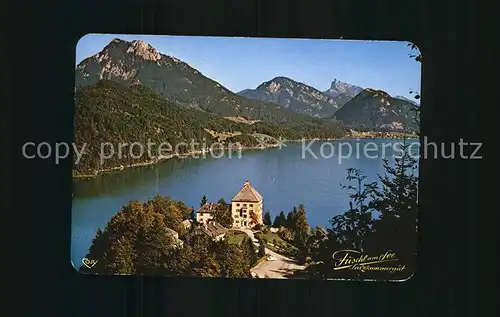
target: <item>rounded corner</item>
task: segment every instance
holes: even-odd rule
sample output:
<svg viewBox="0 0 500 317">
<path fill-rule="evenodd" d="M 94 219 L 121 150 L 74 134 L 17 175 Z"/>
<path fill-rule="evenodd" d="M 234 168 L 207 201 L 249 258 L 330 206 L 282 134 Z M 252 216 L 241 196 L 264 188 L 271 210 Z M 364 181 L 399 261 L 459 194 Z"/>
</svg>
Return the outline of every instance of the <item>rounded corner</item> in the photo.
<svg viewBox="0 0 500 317">
<path fill-rule="evenodd" d="M 76 45 L 74 46 L 78 47 L 79 43 L 85 38 L 92 35 L 95 35 L 95 33 L 94 33 L 88 32 L 90 33 L 85 33 L 82 35 L 78 37 L 77 36 Z"/>
<path fill-rule="evenodd" d="M 407 42 L 407 46 L 411 47 L 411 48 L 416 50 L 420 53 L 422 53 L 422 49 L 421 48 L 422 46 L 418 43 L 414 41 L 405 41 Z"/>
<path fill-rule="evenodd" d="M 395 281 L 398 282 L 402 283 L 407 282 L 413 278 L 415 276 L 416 272 L 414 270 L 408 277 L 404 279 L 399 280 Z"/>
<path fill-rule="evenodd" d="M 74 271 L 79 274 L 85 275 L 85 273 L 81 272 L 79 268 L 77 267 L 73 261 L 74 260 L 70 260 L 70 264 Z"/>
</svg>

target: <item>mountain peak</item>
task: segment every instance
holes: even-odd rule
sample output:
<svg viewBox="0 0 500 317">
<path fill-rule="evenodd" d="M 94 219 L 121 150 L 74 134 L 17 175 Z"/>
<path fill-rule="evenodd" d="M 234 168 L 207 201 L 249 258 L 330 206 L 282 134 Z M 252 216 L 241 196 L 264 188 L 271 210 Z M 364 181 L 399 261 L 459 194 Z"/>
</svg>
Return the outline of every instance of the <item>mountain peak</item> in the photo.
<svg viewBox="0 0 500 317">
<path fill-rule="evenodd" d="M 292 110 L 298 113 L 314 117 L 330 117 L 340 106 L 339 102 L 333 98 L 311 86 L 284 76 L 277 76 L 270 80 L 264 82 L 255 89 L 247 89 L 240 92 L 238 94 L 247 98 L 262 101 L 270 102 Z"/>
<path fill-rule="evenodd" d="M 287 77 L 279 76 L 268 81 L 264 82 L 257 87 L 256 90 L 265 90 L 270 92 L 271 93 L 275 93 L 277 92 L 285 86 L 291 88 L 292 85 L 293 87 L 293 81 Z"/>
<path fill-rule="evenodd" d="M 334 98 L 340 96 L 340 95 L 344 95 L 351 98 L 353 97 L 363 90 L 362 88 L 345 82 L 341 81 L 336 78 L 334 78 L 328 90 L 324 92 Z"/>
<path fill-rule="evenodd" d="M 370 88 L 364 89 L 335 113 L 335 117 L 339 120 L 343 121 L 346 126 L 355 130 L 388 131 L 413 131 L 418 130 L 418 124 L 415 122 L 411 104 L 406 101 L 392 97 L 386 92 L 382 90 Z"/>
<path fill-rule="evenodd" d="M 365 88 L 363 92 L 372 94 L 374 98 L 379 96 L 382 98 L 387 98 L 391 97 L 388 93 L 382 90 L 375 89 L 371 88 Z"/>
<path fill-rule="evenodd" d="M 161 59 L 161 55 L 158 51 L 145 41 L 141 40 L 128 41 L 117 38 L 115 38 L 97 55 L 102 56 L 115 56 L 117 53 L 120 57 L 124 54 L 132 54 L 136 57 L 145 60 L 157 61 Z"/>
<path fill-rule="evenodd" d="M 355 87 L 355 86 L 346 82 L 341 81 L 335 78 L 334 78 L 331 84 L 330 89 L 340 89 L 344 91 L 348 89 L 348 88 Z"/>
<path fill-rule="evenodd" d="M 129 48 L 127 49 L 127 53 L 133 53 L 137 56 L 140 57 L 145 60 L 149 60 L 156 61 L 161 59 L 161 54 L 154 48 L 149 44 L 144 41 L 140 40 L 136 40 L 131 42 Z"/>
<path fill-rule="evenodd" d="M 294 82 L 290 79 L 286 77 L 282 76 L 277 76 L 268 81 L 262 83 L 259 87 L 264 87 L 269 86 L 275 84 L 290 84 Z"/>
<path fill-rule="evenodd" d="M 125 43 L 128 42 L 119 38 L 115 38 L 110 42 L 113 43 Z"/>
</svg>

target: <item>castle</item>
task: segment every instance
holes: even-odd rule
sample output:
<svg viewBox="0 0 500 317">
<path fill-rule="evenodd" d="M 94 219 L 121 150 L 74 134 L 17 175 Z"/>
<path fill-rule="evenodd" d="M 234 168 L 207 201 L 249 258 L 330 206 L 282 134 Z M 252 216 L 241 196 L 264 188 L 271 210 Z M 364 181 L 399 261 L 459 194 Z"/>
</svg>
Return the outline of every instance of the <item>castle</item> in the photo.
<svg viewBox="0 0 500 317">
<path fill-rule="evenodd" d="M 246 180 L 244 184 L 239 192 L 235 195 L 230 204 L 225 206 L 232 216 L 233 221 L 232 228 L 251 228 L 259 224 L 263 224 L 263 198 L 251 184 Z M 197 211 L 196 216 L 197 222 L 202 225 L 206 225 L 211 222 L 213 222 L 213 213 L 220 205 L 219 203 L 207 202 Z"/>
</svg>

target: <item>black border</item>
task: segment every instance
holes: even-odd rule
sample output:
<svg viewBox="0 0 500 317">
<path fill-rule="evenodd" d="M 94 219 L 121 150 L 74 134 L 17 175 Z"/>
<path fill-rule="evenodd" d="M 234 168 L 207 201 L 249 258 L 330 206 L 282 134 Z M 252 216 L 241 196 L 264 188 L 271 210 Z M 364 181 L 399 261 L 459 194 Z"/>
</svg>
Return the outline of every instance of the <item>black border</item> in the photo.
<svg viewBox="0 0 500 317">
<path fill-rule="evenodd" d="M 78 1 L 19 3 L 22 24 L 11 34 L 13 46 L 6 52 L 9 60 L 6 90 L 11 111 L 9 123 L 9 152 L 13 158 L 8 169 L 7 232 L 8 240 L 15 242 L 8 260 L 9 296 L 20 301 L 9 316 L 55 315 L 68 316 L 195 316 L 203 315 L 302 316 L 426 316 L 430 315 L 445 316 L 473 315 L 478 306 L 475 291 L 475 238 L 476 208 L 479 194 L 478 161 L 427 160 L 420 165 L 420 235 L 417 273 L 408 282 L 400 283 L 283 281 L 265 280 L 238 281 L 191 279 L 168 279 L 86 276 L 77 274 L 69 264 L 71 185 L 71 160 L 57 166 L 48 161 L 22 159 L 20 148 L 25 141 L 71 142 L 73 134 L 73 82 L 76 44 L 79 38 L 88 33 L 155 34 L 338 38 L 351 39 L 406 40 L 416 43 L 424 55 L 423 74 L 421 132 L 435 142 L 451 142 L 460 138 L 473 141 L 482 141 L 478 133 L 480 109 L 472 105 L 478 104 L 479 84 L 474 83 L 475 95 L 467 78 L 479 78 L 478 58 L 474 46 L 475 6 L 448 2 L 442 7 L 425 2 L 379 2 L 349 3 L 279 0 L 255 1 L 202 1 L 198 3 L 166 1 L 163 5 L 147 5 L 137 1 Z"/>
</svg>

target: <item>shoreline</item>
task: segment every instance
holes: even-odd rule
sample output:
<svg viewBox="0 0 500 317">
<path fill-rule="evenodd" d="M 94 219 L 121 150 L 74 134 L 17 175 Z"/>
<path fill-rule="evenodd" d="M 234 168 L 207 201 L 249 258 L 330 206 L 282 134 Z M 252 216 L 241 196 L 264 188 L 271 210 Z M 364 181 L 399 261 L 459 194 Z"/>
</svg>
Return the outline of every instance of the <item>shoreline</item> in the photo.
<svg viewBox="0 0 500 317">
<path fill-rule="evenodd" d="M 157 164 L 172 159 L 178 158 L 183 159 L 191 157 L 194 155 L 202 155 L 211 151 L 209 150 L 196 150 L 198 151 L 193 151 L 182 154 L 173 154 L 160 158 L 156 158 L 149 161 L 131 164 L 126 166 L 123 165 L 110 168 L 97 170 L 92 174 L 71 175 L 73 180 L 88 180 L 107 174 L 120 171 L 131 168 L 143 167 Z M 281 142 L 297 143 L 307 141 L 336 141 L 345 140 L 368 139 L 392 139 L 413 138 L 418 138 L 418 135 L 404 134 L 406 135 L 392 133 L 374 132 L 366 132 L 339 138 L 317 138 L 293 140 L 284 140 Z M 242 151 L 255 150 L 264 150 L 279 147 L 279 143 L 275 144 L 271 144 L 264 146 L 242 146 L 238 149 Z M 224 147 L 223 150 L 229 150 L 229 147 Z"/>
</svg>

